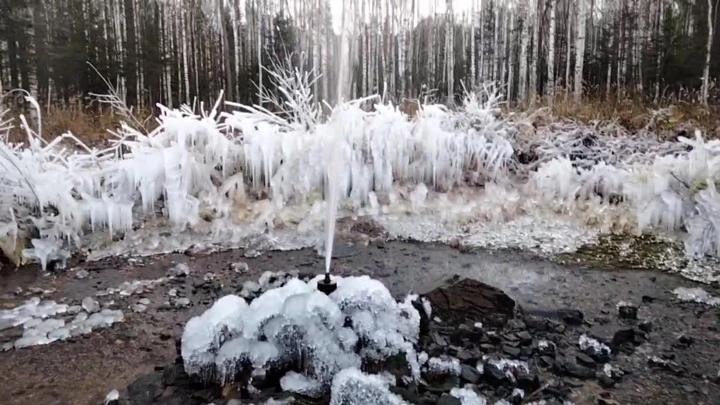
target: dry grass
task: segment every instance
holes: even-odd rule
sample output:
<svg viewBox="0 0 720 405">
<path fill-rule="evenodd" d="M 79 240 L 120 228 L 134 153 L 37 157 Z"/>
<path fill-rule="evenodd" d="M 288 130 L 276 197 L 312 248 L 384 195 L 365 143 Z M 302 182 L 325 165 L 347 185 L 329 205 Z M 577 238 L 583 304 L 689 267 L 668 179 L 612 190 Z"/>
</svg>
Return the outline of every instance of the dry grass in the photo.
<svg viewBox="0 0 720 405">
<path fill-rule="evenodd" d="M 695 128 L 700 129 L 707 138 L 720 138 L 720 107 L 716 106 L 705 107 L 697 104 L 685 103 L 678 103 L 671 105 L 658 105 L 631 98 L 624 99 L 599 97 L 586 97 L 582 103 L 575 103 L 571 97 L 560 92 L 550 109 L 546 99 L 536 101 L 529 106 L 514 105 L 505 108 L 506 112 L 520 113 L 533 116 L 535 126 L 542 126 L 561 119 L 569 119 L 584 123 L 603 122 L 614 121 L 632 133 L 644 129 L 656 132 L 668 139 L 684 132 L 690 135 Z M 116 130 L 123 119 L 108 108 L 103 109 L 83 107 L 78 103 L 65 108 L 55 106 L 45 109 L 42 115 L 43 137 L 47 142 L 64 133 L 70 132 L 89 146 L 103 146 L 110 137 L 108 130 Z M 150 130 L 154 129 L 156 122 L 148 111 L 139 111 L 133 115 Z M 15 142 L 23 142 L 27 137 L 18 125 L 10 134 L 10 141 Z M 416 101 L 404 100 L 400 109 L 413 116 L 417 109 Z"/>
<path fill-rule="evenodd" d="M 65 107 L 52 107 L 44 109 L 42 116 L 42 135 L 44 140 L 49 141 L 65 133 L 70 132 L 88 146 L 100 146 L 105 145 L 107 140 L 111 137 L 109 131 L 118 129 L 123 119 L 108 108 L 98 109 L 85 108 L 78 106 Z M 20 127 L 19 113 L 16 113 L 15 127 L 10 133 L 10 142 L 25 142 L 27 137 L 24 131 Z M 144 123 L 151 130 L 156 124 L 149 112 L 141 111 L 134 115 L 139 121 Z M 29 115 L 25 111 L 26 118 Z"/>
<path fill-rule="evenodd" d="M 675 137 L 679 134 L 687 133 L 691 135 L 694 129 L 700 129 L 706 138 L 720 138 L 720 107 L 716 106 L 707 107 L 694 103 L 679 102 L 674 104 L 656 104 L 633 98 L 597 97 L 585 97 L 581 103 L 575 103 L 571 96 L 561 93 L 555 98 L 551 108 L 546 99 L 534 101 L 530 107 L 520 106 L 511 106 L 506 110 L 528 114 L 535 113 L 535 125 L 542 125 L 558 119 L 569 119 L 584 123 L 603 122 L 614 121 L 632 133 L 645 129 L 656 132 L 665 138 Z"/>
</svg>

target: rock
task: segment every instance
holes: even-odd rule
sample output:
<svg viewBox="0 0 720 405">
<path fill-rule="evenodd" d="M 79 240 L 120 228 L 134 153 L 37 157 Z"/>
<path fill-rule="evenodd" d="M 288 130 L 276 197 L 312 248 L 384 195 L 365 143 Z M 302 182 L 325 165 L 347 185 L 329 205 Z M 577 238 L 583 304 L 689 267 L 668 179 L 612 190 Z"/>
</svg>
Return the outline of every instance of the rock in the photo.
<svg viewBox="0 0 720 405">
<path fill-rule="evenodd" d="M 99 312 L 101 308 L 100 307 L 99 303 L 96 301 L 91 297 L 87 297 L 82 300 L 82 301 L 81 305 L 84 310 L 89 313 Z"/>
<path fill-rule="evenodd" d="M 638 313 L 638 308 L 635 306 L 624 301 L 622 301 L 617 304 L 617 308 L 619 317 L 623 319 L 636 320 Z"/>
<path fill-rule="evenodd" d="M 515 301 L 502 291 L 496 288 L 475 280 L 455 276 L 446 282 L 444 286 L 436 288 L 425 295 L 432 305 L 433 312 L 444 321 L 453 325 L 458 325 L 468 322 L 476 322 L 480 321 L 487 325 L 502 326 L 514 316 L 517 309 Z"/>
<path fill-rule="evenodd" d="M 104 404 L 107 405 L 119 405 L 119 397 L 120 397 L 118 389 L 114 389 L 108 393 L 105 399 Z"/>
<path fill-rule="evenodd" d="M 187 307 L 190 305 L 190 301 L 189 298 L 184 297 L 182 298 L 177 298 L 179 299 L 175 300 L 174 305 L 176 308 L 182 308 Z"/>
<path fill-rule="evenodd" d="M 663 359 L 656 356 L 653 356 L 648 359 L 648 365 L 653 368 L 657 368 L 662 369 L 676 375 L 681 376 L 686 373 L 685 372 L 684 368 L 673 362 L 672 361 Z"/>
<path fill-rule="evenodd" d="M 147 310 L 147 306 L 146 306 L 142 304 L 135 304 L 131 306 L 131 310 L 132 308 L 133 312 L 140 313 L 144 312 Z"/>
<path fill-rule="evenodd" d="M 438 401 L 437 397 L 432 394 L 427 393 L 422 397 L 417 391 L 417 387 L 412 384 L 407 388 L 400 387 L 394 386 L 390 386 L 389 389 L 391 393 L 398 395 L 406 401 L 411 404 L 426 405 L 435 405 Z"/>
<path fill-rule="evenodd" d="M 673 345 L 675 347 L 684 348 L 682 347 L 686 348 L 690 346 L 694 343 L 694 339 L 692 337 L 685 334 L 681 334 Z"/>
<path fill-rule="evenodd" d="M 610 398 L 598 397 L 597 402 L 598 405 L 620 405 L 620 403 Z"/>
<path fill-rule="evenodd" d="M 541 355 L 554 357 L 556 352 L 556 346 L 553 342 L 546 340 L 541 340 L 537 342 L 537 352 Z"/>
<path fill-rule="evenodd" d="M 520 353 L 520 349 L 519 348 L 506 345 L 504 345 L 503 348 L 503 352 L 507 354 L 509 356 L 513 358 L 519 357 Z"/>
<path fill-rule="evenodd" d="M 653 325 L 651 321 L 647 320 L 645 321 L 643 321 L 638 324 L 638 328 L 644 332 L 649 333 L 652 331 L 652 327 Z"/>
<path fill-rule="evenodd" d="M 633 328 L 628 328 L 624 329 L 620 329 L 614 333 L 611 345 L 617 349 L 631 349 L 635 346 L 638 346 L 646 341 L 646 338 L 644 332 L 637 330 Z"/>
<path fill-rule="evenodd" d="M 462 405 L 462 403 L 460 399 L 450 395 L 446 393 L 447 394 L 443 394 L 437 402 L 437 405 Z"/>
<path fill-rule="evenodd" d="M 521 331 L 516 334 L 520 341 L 521 345 L 526 345 L 531 343 L 533 339 L 531 334 L 527 331 Z"/>
<path fill-rule="evenodd" d="M 525 391 L 526 392 L 534 392 L 541 387 L 540 378 L 535 374 L 523 372 L 516 376 L 516 386 Z"/>
<path fill-rule="evenodd" d="M 483 376 L 486 381 L 490 384 L 497 387 L 504 385 L 510 382 L 509 378 L 504 371 L 494 364 L 486 363 L 483 367 Z"/>
<path fill-rule="evenodd" d="M 579 326 L 583 324 L 584 318 L 584 314 L 580 310 L 574 309 L 566 309 L 562 311 L 562 318 L 565 323 L 572 326 Z"/>
<path fill-rule="evenodd" d="M 89 277 L 89 273 L 87 270 L 81 269 L 75 272 L 75 278 L 80 279 L 84 279 L 88 277 Z"/>
<path fill-rule="evenodd" d="M 595 361 L 589 356 L 584 353 L 578 353 L 576 356 L 576 360 L 578 364 L 582 365 L 582 366 L 594 369 L 597 365 Z"/>
<path fill-rule="evenodd" d="M 417 299 L 410 302 L 419 314 L 420 318 L 420 328 L 419 330 L 420 336 L 425 336 L 429 333 L 430 323 L 429 315 L 426 311 L 425 307 L 421 299 Z"/>
<path fill-rule="evenodd" d="M 190 271 L 190 269 L 188 265 L 184 263 L 178 263 L 178 264 L 168 270 L 168 274 L 169 276 L 178 277 L 185 277 L 189 275 Z"/>
<path fill-rule="evenodd" d="M 67 312 L 69 314 L 73 315 L 79 313 L 83 310 L 82 306 L 78 305 L 76 305 L 68 307 Z"/>
<path fill-rule="evenodd" d="M 515 388 L 517 389 L 513 389 L 513 391 L 510 396 L 508 400 L 511 404 L 521 404 L 525 396 L 525 392 L 521 389 Z"/>
<path fill-rule="evenodd" d="M 539 359 L 539 364 L 544 367 L 547 368 L 551 368 L 555 365 L 555 361 L 552 357 L 546 356 L 541 356 Z"/>
<path fill-rule="evenodd" d="M 150 300 L 146 298 L 143 298 L 139 300 L 138 303 L 142 305 L 149 306 L 151 302 Z"/>
<path fill-rule="evenodd" d="M 249 267 L 247 263 L 245 262 L 236 262 L 231 264 L 231 266 L 232 270 L 236 273 L 241 274 L 245 273 L 249 271 Z"/>
<path fill-rule="evenodd" d="M 591 379 L 595 377 L 595 372 L 591 369 L 578 364 L 574 362 L 566 361 L 557 364 L 558 371 L 563 374 L 572 377 L 584 380 Z"/>
<path fill-rule="evenodd" d="M 480 379 L 482 375 L 477 368 L 462 363 L 461 368 L 461 372 L 460 376 L 463 381 L 468 383 L 477 384 Z"/>
</svg>

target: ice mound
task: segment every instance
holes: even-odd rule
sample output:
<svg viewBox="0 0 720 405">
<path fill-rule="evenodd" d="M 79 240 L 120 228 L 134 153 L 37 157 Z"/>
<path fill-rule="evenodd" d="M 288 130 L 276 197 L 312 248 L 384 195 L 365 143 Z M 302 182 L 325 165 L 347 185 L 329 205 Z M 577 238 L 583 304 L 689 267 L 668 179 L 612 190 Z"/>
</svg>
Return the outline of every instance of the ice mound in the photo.
<svg viewBox="0 0 720 405">
<path fill-rule="evenodd" d="M 73 316 L 67 304 L 58 304 L 54 301 L 42 301 L 36 296 L 21 305 L 12 309 L 0 311 L 0 330 L 8 329 L 14 327 L 23 326 L 23 335 L 13 343 L 11 347 L 18 348 L 47 344 L 57 341 L 63 341 L 72 337 L 89 333 L 95 329 L 104 328 L 124 320 L 124 316 L 121 310 L 102 309 L 98 306 L 93 314 L 80 310 Z M 72 315 L 67 320 L 57 317 L 65 314 Z"/>
<path fill-rule="evenodd" d="M 186 372 L 203 380 L 224 384 L 255 373 L 284 376 L 280 381 L 287 389 L 302 394 L 316 394 L 327 390 L 333 382 L 333 378 L 342 370 L 362 367 L 365 361 L 376 361 L 392 356 L 400 356 L 406 360 L 408 374 L 419 378 L 420 368 L 414 348 L 419 338 L 420 316 L 409 298 L 401 302 L 396 302 L 383 284 L 366 276 L 356 277 L 336 277 L 337 290 L 328 296 L 317 290 L 317 282 L 323 278 L 319 276 L 307 282 L 292 277 L 282 286 L 270 289 L 248 304 L 240 297 L 233 295 L 224 296 L 202 315 L 193 318 L 187 323 L 182 337 L 181 352 Z"/>
</svg>

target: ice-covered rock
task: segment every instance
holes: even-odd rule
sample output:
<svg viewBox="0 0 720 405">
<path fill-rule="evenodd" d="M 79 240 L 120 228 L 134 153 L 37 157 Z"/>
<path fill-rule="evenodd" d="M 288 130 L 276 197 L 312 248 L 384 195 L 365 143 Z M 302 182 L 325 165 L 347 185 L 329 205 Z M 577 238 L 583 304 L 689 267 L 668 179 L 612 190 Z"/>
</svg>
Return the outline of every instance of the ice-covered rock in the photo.
<svg viewBox="0 0 720 405">
<path fill-rule="evenodd" d="M 317 381 L 306 376 L 293 371 L 290 371 L 280 379 L 280 386 L 283 391 L 291 392 L 314 398 L 320 397 L 324 390 L 323 385 Z"/>
<path fill-rule="evenodd" d="M 418 378 L 420 366 L 413 345 L 419 338 L 419 314 L 410 302 L 396 302 L 383 284 L 366 276 L 361 277 L 335 278 L 339 288 L 328 296 L 316 290 L 319 277 L 306 283 L 296 278 L 287 279 L 282 286 L 270 289 L 248 304 L 242 298 L 232 295 L 221 298 L 208 311 L 188 321 L 183 334 L 181 352 L 187 373 L 205 378 L 213 375 L 221 384 L 234 380 L 241 372 L 261 368 L 286 373 L 285 383 L 299 387 L 312 383 L 327 388 L 337 373 L 344 369 L 361 367 L 364 359 L 380 359 L 396 355 L 406 356 L 409 373 Z M 272 285 L 285 275 L 265 275 L 262 285 Z M 286 374 L 294 367 L 299 367 L 300 374 Z"/>
<path fill-rule="evenodd" d="M 359 404 L 368 405 L 410 405 L 397 395 L 390 392 L 387 381 L 380 376 L 364 374 L 359 370 L 355 368 L 349 368 L 339 372 L 332 381 L 331 398 L 330 405 L 355 405 Z"/>
<path fill-rule="evenodd" d="M 611 355 L 611 350 L 608 346 L 601 342 L 582 333 L 578 341 L 578 345 L 581 350 L 590 356 L 598 360 L 606 359 Z"/>
<path fill-rule="evenodd" d="M 27 322 L 35 318 L 43 319 L 68 312 L 68 306 L 64 304 L 58 304 L 54 301 L 43 301 L 38 297 L 34 297 L 17 307 L 6 310 L 0 310 L 0 331 L 6 329 L 22 325 Z"/>
<path fill-rule="evenodd" d="M 100 311 L 100 306 L 98 302 L 91 297 L 87 297 L 82 300 L 82 301 L 81 305 L 84 310 L 89 313 L 92 313 Z"/>
<path fill-rule="evenodd" d="M 462 405 L 487 405 L 487 399 L 474 391 L 470 389 L 464 388 L 454 388 L 450 391 L 450 395 L 460 400 Z"/>
<path fill-rule="evenodd" d="M 178 277 L 184 277 L 189 275 L 190 273 L 190 269 L 188 265 L 184 263 L 178 263 L 178 264 L 174 266 L 168 270 L 168 274 L 169 276 Z"/>
<path fill-rule="evenodd" d="M 713 296 L 705 290 L 701 288 L 697 287 L 691 288 L 683 287 L 679 287 L 672 291 L 673 293 L 679 300 L 687 302 L 691 302 L 700 303 L 712 306 L 720 306 L 720 298 Z"/>
<path fill-rule="evenodd" d="M 105 399 L 104 404 L 105 405 L 113 405 L 118 403 L 120 396 L 118 389 L 114 389 L 108 393 Z"/>
</svg>

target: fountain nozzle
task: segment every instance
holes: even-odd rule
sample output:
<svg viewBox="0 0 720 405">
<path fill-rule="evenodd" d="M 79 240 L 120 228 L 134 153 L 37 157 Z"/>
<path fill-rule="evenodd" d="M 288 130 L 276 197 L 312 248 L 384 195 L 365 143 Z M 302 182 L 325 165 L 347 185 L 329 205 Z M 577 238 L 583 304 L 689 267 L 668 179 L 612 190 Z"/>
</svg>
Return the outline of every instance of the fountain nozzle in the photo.
<svg viewBox="0 0 720 405">
<path fill-rule="evenodd" d="M 330 278 L 330 274 L 326 272 L 325 277 L 325 278 L 317 283 L 318 290 L 322 292 L 327 295 L 331 294 L 333 292 L 337 289 L 337 284 L 336 282 L 331 280 Z"/>
</svg>

